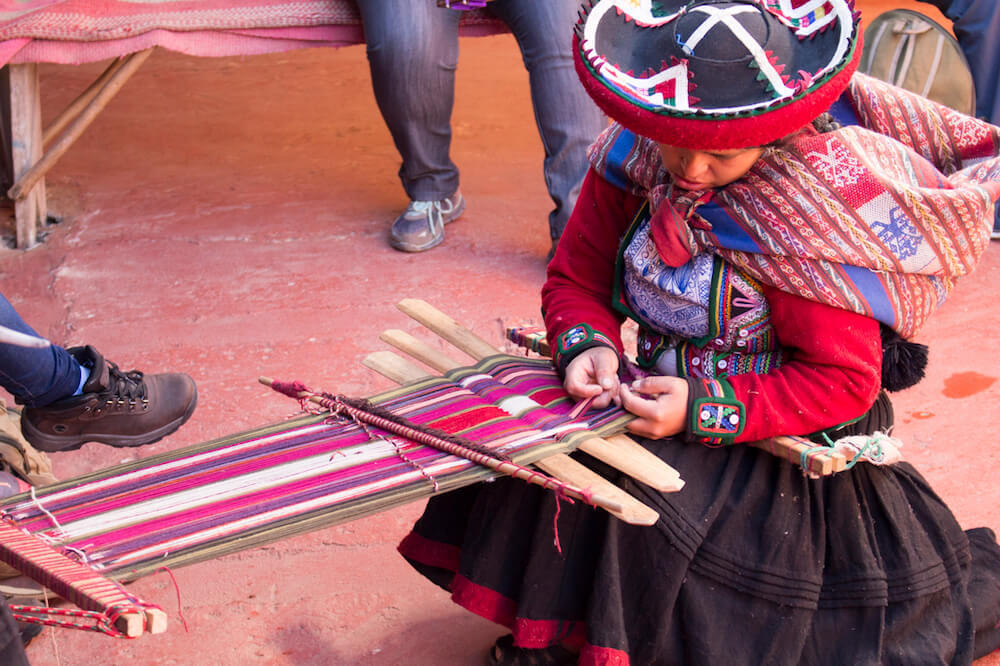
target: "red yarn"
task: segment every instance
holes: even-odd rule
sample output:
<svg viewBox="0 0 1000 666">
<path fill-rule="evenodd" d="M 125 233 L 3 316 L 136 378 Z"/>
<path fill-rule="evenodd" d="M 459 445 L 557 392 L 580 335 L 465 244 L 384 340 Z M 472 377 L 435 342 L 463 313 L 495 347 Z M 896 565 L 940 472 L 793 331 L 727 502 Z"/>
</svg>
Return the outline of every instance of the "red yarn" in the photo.
<svg viewBox="0 0 1000 666">
<path fill-rule="evenodd" d="M 301 381 L 296 380 L 291 382 L 273 381 L 270 386 L 276 391 L 294 399 L 299 399 L 302 392 L 309 392 L 308 387 Z"/>
</svg>

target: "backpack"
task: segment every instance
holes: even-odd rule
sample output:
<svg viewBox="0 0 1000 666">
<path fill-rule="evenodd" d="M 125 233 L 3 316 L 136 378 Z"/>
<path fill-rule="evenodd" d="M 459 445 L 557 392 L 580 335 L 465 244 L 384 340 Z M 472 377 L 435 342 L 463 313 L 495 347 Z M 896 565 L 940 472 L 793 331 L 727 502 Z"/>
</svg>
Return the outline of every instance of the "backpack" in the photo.
<svg viewBox="0 0 1000 666">
<path fill-rule="evenodd" d="M 968 63 L 957 41 L 947 29 L 926 15 L 908 9 L 894 9 L 878 15 L 864 30 L 864 46 L 858 71 L 918 94 L 974 117 L 976 106 L 975 87 Z"/>
</svg>

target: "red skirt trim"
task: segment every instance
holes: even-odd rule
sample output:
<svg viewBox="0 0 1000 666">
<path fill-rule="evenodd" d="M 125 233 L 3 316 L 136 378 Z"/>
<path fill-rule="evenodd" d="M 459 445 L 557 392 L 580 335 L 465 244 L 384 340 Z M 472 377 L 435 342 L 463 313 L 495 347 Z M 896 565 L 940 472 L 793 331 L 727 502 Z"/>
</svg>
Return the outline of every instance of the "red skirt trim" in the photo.
<svg viewBox="0 0 1000 666">
<path fill-rule="evenodd" d="M 569 647 L 581 648 L 579 664 L 583 666 L 629 666 L 628 654 L 616 649 L 593 646 L 586 643 L 585 623 L 578 621 L 542 620 L 517 617 L 517 602 L 489 588 L 477 584 L 458 574 L 460 548 L 430 540 L 412 532 L 398 545 L 398 551 L 407 558 L 421 564 L 451 571 L 454 575 L 450 584 L 452 602 L 473 613 L 510 629 L 515 639 L 515 645 L 526 648 L 544 648 L 560 643 Z"/>
</svg>

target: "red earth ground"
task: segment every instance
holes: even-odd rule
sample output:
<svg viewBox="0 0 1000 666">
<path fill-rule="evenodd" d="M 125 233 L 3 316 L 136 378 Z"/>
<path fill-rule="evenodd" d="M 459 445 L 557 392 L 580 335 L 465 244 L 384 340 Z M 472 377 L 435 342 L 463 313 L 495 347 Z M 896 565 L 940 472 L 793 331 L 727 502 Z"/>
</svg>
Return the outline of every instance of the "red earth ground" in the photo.
<svg viewBox="0 0 1000 666">
<path fill-rule="evenodd" d="M 407 202 L 396 177 L 398 158 L 373 102 L 363 47 L 317 49 L 247 58 L 201 59 L 157 51 L 48 177 L 50 206 L 62 219 L 33 250 L 0 252 L 2 291 L 41 333 L 64 345 L 91 343 L 125 368 L 188 371 L 198 382 L 201 403 L 190 422 L 172 437 L 139 450 L 115 450 L 94 445 L 52 457 L 61 479 L 285 419 L 296 406 L 258 385 L 256 376 L 266 374 L 352 395 L 370 395 L 391 385 L 359 364 L 367 353 L 384 348 L 377 335 L 387 327 L 417 331 L 393 305 L 406 296 L 427 299 L 499 346 L 505 324 L 539 322 L 539 290 L 549 247 L 545 220 L 549 205 L 541 177 L 542 150 L 533 121 L 525 72 L 511 36 L 463 40 L 452 146 L 470 208 L 439 248 L 419 256 L 396 253 L 385 243 L 388 224 Z M 130 585 L 139 596 L 162 605 L 172 617 L 169 632 L 129 642 L 68 630 L 46 630 L 28 649 L 35 666 L 209 664 L 478 664 L 502 628 L 464 612 L 401 561 L 394 547 L 421 510 L 420 503 L 172 572 L 150 576 Z M 993 243 L 976 273 L 963 281 L 919 338 L 932 348 L 927 380 L 896 397 L 897 433 L 906 443 L 904 451 L 952 507 L 963 525 L 1000 528 L 996 413 L 1000 315 L 993 286 L 1000 267 L 1000 243 Z M 45 65 L 40 69 L 46 120 L 82 90 L 106 63 L 74 67 Z M 928 4 L 860 0 L 866 16 L 900 5 L 938 15 Z M 978 665 L 999 666 L 996 654 Z"/>
</svg>

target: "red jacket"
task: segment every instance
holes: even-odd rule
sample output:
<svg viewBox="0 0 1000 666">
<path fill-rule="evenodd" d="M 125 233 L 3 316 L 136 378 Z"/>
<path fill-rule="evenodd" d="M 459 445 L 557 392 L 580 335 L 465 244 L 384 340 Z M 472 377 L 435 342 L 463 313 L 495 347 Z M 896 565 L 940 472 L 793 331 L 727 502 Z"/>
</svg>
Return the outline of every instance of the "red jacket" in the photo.
<svg viewBox="0 0 1000 666">
<path fill-rule="evenodd" d="M 874 319 L 814 302 L 771 288 L 764 289 L 772 314 L 771 323 L 787 360 L 778 368 L 766 374 L 735 375 L 723 380 L 742 409 L 743 429 L 734 441 L 751 441 L 779 435 L 807 435 L 858 418 L 871 407 L 880 390 L 882 350 L 878 323 Z M 591 170 L 584 181 L 579 199 L 548 270 L 548 276 L 541 295 L 548 338 L 553 349 L 558 349 L 557 340 L 562 333 L 583 323 L 607 337 L 621 355 L 623 350 L 620 332 L 623 317 L 612 306 L 616 264 L 621 238 L 645 200 L 620 190 Z M 694 395 L 706 395 L 700 379 L 689 379 Z M 556 360 L 564 367 L 566 358 Z M 694 437 L 708 442 L 710 437 Z"/>
</svg>

